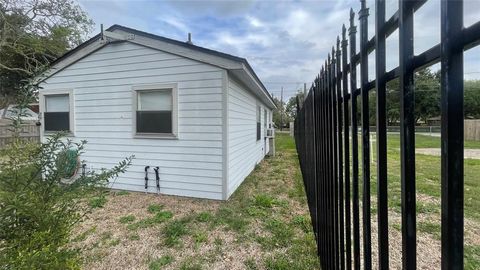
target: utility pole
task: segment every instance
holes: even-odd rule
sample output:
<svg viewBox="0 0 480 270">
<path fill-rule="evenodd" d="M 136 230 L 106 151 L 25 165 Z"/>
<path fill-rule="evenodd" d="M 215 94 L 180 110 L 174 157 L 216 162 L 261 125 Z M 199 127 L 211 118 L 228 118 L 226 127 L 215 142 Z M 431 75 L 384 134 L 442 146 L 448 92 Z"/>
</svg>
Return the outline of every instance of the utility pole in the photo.
<svg viewBox="0 0 480 270">
<path fill-rule="evenodd" d="M 307 87 L 305 82 L 304 84 L 304 100 L 306 100 L 307 96 Z"/>
<path fill-rule="evenodd" d="M 283 87 L 282 85 L 281 92 L 280 113 L 281 120 L 280 121 L 280 129 L 282 132 L 283 128 Z"/>
</svg>

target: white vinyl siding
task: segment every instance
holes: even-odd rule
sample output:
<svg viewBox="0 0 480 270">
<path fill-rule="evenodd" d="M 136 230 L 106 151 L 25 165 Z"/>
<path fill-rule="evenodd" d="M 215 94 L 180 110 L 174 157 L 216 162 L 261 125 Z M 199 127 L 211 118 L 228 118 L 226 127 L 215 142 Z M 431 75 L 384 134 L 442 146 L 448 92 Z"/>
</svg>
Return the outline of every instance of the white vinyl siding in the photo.
<svg viewBox="0 0 480 270">
<path fill-rule="evenodd" d="M 257 119 L 261 120 L 261 126 L 263 126 L 262 114 L 257 117 L 258 112 L 262 113 L 265 106 L 260 104 L 257 98 L 237 81 L 229 77 L 228 84 L 228 127 L 229 133 L 228 137 L 229 142 L 228 157 L 228 180 L 227 195 L 230 196 L 250 173 L 254 169 L 255 165 L 263 159 L 264 155 L 264 134 L 262 127 L 261 132 L 260 140 L 257 141 L 256 135 L 257 125 Z M 259 111 L 258 106 L 261 106 Z"/>
<path fill-rule="evenodd" d="M 47 79 L 41 91 L 55 91 L 55 89 L 75 89 L 75 141 L 86 139 L 88 143 L 81 159 L 86 160 L 87 168 L 97 170 L 103 167 L 110 168 L 126 156 L 135 155 L 132 166 L 123 174 L 111 181 L 113 188 L 140 191 L 144 191 L 144 166 L 160 166 L 160 188 L 162 194 L 167 194 L 215 199 L 222 199 L 222 156 L 222 84 L 224 71 L 219 68 L 171 54 L 126 42 L 114 44 L 110 44 L 82 59 Z M 178 135 L 176 139 L 134 138 L 132 131 L 132 125 L 135 115 L 132 94 L 132 87 L 154 84 L 178 84 Z M 148 192 L 156 192 L 154 171 L 150 168 Z"/>
</svg>

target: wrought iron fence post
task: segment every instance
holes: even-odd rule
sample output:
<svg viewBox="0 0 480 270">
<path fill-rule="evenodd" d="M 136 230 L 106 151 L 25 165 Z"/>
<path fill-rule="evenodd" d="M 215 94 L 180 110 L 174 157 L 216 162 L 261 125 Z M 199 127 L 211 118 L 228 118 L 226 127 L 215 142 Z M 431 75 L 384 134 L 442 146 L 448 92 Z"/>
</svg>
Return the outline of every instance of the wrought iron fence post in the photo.
<svg viewBox="0 0 480 270">
<path fill-rule="evenodd" d="M 386 69 L 386 49 L 385 20 L 385 0 L 376 0 L 376 21 L 375 26 L 376 34 L 375 44 L 376 68 L 376 82 L 375 86 L 376 90 L 377 111 L 376 120 L 377 171 L 377 206 L 378 212 L 377 216 L 378 228 L 378 253 L 379 269 L 389 269 L 389 254 L 388 231 L 388 220 L 387 167 L 387 135 L 386 110 L 387 106 L 386 93 L 386 81 L 385 77 Z"/>
<path fill-rule="evenodd" d="M 346 39 L 346 28 L 344 24 L 342 27 L 342 76 L 343 98 L 343 110 L 344 138 L 344 166 L 345 172 L 344 176 L 345 200 L 345 232 L 346 262 L 346 269 L 350 270 L 352 265 L 351 250 L 351 236 L 350 191 L 350 170 L 349 131 L 349 114 L 348 91 L 348 57 L 347 52 L 348 42 Z"/>
<path fill-rule="evenodd" d="M 441 109 L 442 113 L 441 136 L 442 145 L 441 174 L 442 192 L 441 190 L 442 212 L 442 269 L 463 269 L 464 218 L 464 141 L 464 127 L 463 114 L 464 100 L 463 77 L 464 72 L 463 61 L 463 47 L 461 35 L 463 28 L 463 1 L 453 1 L 441 0 L 441 53 L 442 57 L 441 66 Z"/>
<path fill-rule="evenodd" d="M 351 8 L 350 15 L 349 42 L 350 42 L 350 81 L 351 117 L 352 143 L 352 188 L 353 194 L 352 198 L 353 214 L 353 237 L 354 269 L 359 270 L 361 265 L 360 260 L 360 236 L 359 213 L 359 193 L 358 170 L 358 143 L 357 100 L 356 63 L 355 57 L 356 55 L 356 27 L 354 24 L 354 20 L 355 14 Z"/>
<path fill-rule="evenodd" d="M 415 134 L 414 111 L 414 75 L 413 58 L 414 54 L 413 43 L 413 16 L 414 10 L 412 1 L 399 0 L 399 39 L 400 43 L 399 47 L 400 99 L 400 122 L 401 128 L 400 133 L 401 141 L 400 145 L 401 151 L 401 176 L 402 210 L 402 257 L 404 269 L 416 269 L 416 217 L 415 184 Z"/>
</svg>

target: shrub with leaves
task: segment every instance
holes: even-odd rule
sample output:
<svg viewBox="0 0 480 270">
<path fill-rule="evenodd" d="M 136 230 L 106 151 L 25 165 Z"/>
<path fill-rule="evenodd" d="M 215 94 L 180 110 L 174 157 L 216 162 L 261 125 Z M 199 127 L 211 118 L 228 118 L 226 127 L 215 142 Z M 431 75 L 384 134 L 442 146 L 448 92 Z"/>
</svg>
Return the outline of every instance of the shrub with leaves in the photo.
<svg viewBox="0 0 480 270">
<path fill-rule="evenodd" d="M 85 142 L 77 143 L 65 139 L 59 134 L 51 136 L 46 143 L 40 145 L 22 142 L 18 139 L 9 145 L 0 161 L 0 268 L 11 269 L 75 269 L 79 267 L 78 252 L 68 246 L 73 226 L 81 220 L 90 208 L 85 201 L 85 195 L 97 191 L 106 184 L 108 180 L 123 172 L 131 162 L 131 158 L 127 158 L 111 169 L 97 172 L 89 172 L 72 182 L 65 183 L 70 173 L 68 169 L 69 161 L 63 153 L 74 148 L 77 155 L 81 155 Z"/>
<path fill-rule="evenodd" d="M 0 157 L 0 269 L 80 269 L 80 262 L 78 251 L 70 246 L 69 242 L 72 237 L 72 230 L 76 223 L 80 222 L 90 208 L 85 200 L 86 194 L 90 195 L 94 192 L 100 192 L 109 179 L 113 178 L 124 172 L 131 162 L 132 157 L 126 158 L 111 169 L 104 169 L 97 172 L 88 172 L 84 175 L 77 174 L 75 180 L 71 180 L 73 158 L 76 170 L 78 165 L 76 162 L 83 152 L 85 141 L 77 143 L 65 138 L 60 133 L 50 136 L 43 144 L 23 142 L 20 137 L 14 137 L 12 141 L 2 153 Z M 26 85 L 23 97 L 17 104 L 24 104 L 36 89 L 31 83 Z M 16 130 L 21 124 L 20 113 L 17 119 L 12 119 L 12 129 Z"/>
</svg>

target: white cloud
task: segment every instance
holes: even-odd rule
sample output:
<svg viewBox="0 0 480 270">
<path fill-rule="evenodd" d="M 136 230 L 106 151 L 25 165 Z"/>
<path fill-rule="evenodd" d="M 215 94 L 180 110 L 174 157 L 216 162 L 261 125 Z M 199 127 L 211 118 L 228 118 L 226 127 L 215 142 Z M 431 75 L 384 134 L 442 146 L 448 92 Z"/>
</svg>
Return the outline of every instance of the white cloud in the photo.
<svg viewBox="0 0 480 270">
<path fill-rule="evenodd" d="M 337 36 L 341 34 L 342 24 L 349 25 L 350 6 L 358 13 L 360 6 L 359 0 L 297 1 L 186 1 L 123 1 L 119 2 L 81 0 L 83 5 L 97 23 L 113 24 L 118 23 L 145 31 L 181 40 L 185 39 L 187 32 L 192 32 L 194 44 L 247 58 L 268 89 L 279 91 L 283 82 L 286 92 L 292 93 L 305 82 L 309 85 L 315 77 L 328 54 L 336 43 Z M 439 1 L 433 0 L 426 3 L 415 18 L 415 52 L 419 53 L 439 42 L 439 20 L 435 19 L 439 16 Z M 398 65 L 398 31 L 387 40 L 387 70 Z M 467 26 L 480 18 L 480 9 L 477 1 L 465 1 L 465 20 Z M 368 0 L 367 5 L 370 10 L 368 29 L 370 38 L 375 34 L 374 16 L 375 12 L 374 0 Z M 477 53 L 465 58 L 465 70 L 480 71 Z M 391 16 L 398 8 L 398 0 L 386 0 L 387 16 Z M 468 77 L 475 76 L 480 79 L 480 74 L 470 73 Z M 359 24 L 358 15 L 355 15 L 355 25 Z M 373 78 L 373 69 L 370 70 L 370 78 Z M 357 52 L 360 45 L 357 38 Z"/>
</svg>

